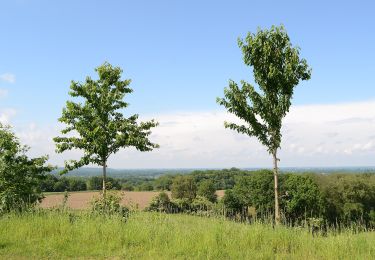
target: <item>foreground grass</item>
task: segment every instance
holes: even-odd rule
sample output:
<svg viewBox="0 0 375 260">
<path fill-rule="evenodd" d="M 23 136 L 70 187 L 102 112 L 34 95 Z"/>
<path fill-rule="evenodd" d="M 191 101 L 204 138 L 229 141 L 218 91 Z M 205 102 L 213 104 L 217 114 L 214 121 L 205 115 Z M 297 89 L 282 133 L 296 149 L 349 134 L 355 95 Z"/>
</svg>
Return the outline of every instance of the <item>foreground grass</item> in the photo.
<svg viewBox="0 0 375 260">
<path fill-rule="evenodd" d="M 260 224 L 246 225 L 218 219 L 212 219 L 183 215 L 168 215 L 156 213 L 134 213 L 125 224 L 120 218 L 113 218 L 91 217 L 83 213 L 78 214 L 73 220 L 67 213 L 48 211 L 18 216 L 14 215 L 8 215 L 0 218 L 0 258 L 8 259 L 21 258 L 75 258 L 79 257 L 96 258 L 138 258 L 155 259 L 165 258 L 234 259 L 338 259 L 375 259 L 375 232 L 352 234 L 348 232 L 336 236 L 320 237 L 313 238 L 307 231 L 282 227 L 274 229 L 270 226 Z"/>
</svg>

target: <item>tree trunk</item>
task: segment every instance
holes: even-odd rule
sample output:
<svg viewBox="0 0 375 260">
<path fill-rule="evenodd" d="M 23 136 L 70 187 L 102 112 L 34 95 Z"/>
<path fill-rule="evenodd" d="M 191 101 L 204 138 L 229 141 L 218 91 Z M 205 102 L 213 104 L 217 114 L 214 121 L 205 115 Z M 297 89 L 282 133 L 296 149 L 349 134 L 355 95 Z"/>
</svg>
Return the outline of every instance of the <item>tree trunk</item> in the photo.
<svg viewBox="0 0 375 260">
<path fill-rule="evenodd" d="M 275 224 L 278 225 L 280 224 L 280 216 L 279 201 L 278 182 L 278 164 L 277 151 L 276 149 L 273 153 L 274 172 L 274 187 L 275 205 Z"/>
<path fill-rule="evenodd" d="M 106 173 L 106 161 L 104 161 L 102 167 L 103 165 L 103 185 L 102 183 L 103 187 L 102 185 L 103 194 L 104 202 L 106 198 L 106 176 L 107 178 Z"/>
</svg>

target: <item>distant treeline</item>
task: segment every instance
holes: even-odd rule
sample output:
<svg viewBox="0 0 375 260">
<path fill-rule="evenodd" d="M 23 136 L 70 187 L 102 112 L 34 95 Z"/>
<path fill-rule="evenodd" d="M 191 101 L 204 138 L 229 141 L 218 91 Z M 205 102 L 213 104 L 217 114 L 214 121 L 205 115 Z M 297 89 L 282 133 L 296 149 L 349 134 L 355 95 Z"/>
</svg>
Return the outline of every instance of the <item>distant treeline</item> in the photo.
<svg viewBox="0 0 375 260">
<path fill-rule="evenodd" d="M 233 188 L 237 177 L 251 174 L 252 171 L 245 171 L 235 168 L 230 169 L 216 170 L 197 170 L 190 173 L 184 172 L 180 174 L 166 174 L 158 177 L 130 176 L 119 178 L 107 177 L 108 184 L 107 182 L 108 189 L 132 191 L 150 191 L 154 190 L 158 191 L 165 190 L 171 190 L 171 186 L 174 178 L 182 175 L 193 176 L 198 185 L 203 180 L 209 179 L 213 181 L 217 190 L 224 190 Z M 42 191 L 47 192 L 77 191 L 94 190 L 102 190 L 102 177 L 98 176 L 84 177 L 62 176 L 54 174 L 48 174 L 41 183 L 41 187 Z"/>
<path fill-rule="evenodd" d="M 375 173 L 351 174 L 323 174 L 301 173 L 285 173 L 280 175 L 279 197 L 283 223 L 290 225 L 307 225 L 323 228 L 329 226 L 334 226 L 339 228 L 343 226 L 352 226 L 356 228 L 375 228 Z M 175 177 L 171 182 L 172 198 L 169 202 L 165 195 L 159 197 L 151 203 L 150 208 L 172 213 L 179 212 L 208 215 L 224 214 L 228 217 L 241 221 L 264 220 L 270 220 L 274 211 L 273 172 L 268 170 L 250 171 L 244 171 L 233 169 L 218 171 L 197 171 L 187 175 Z M 217 202 L 213 192 L 218 189 L 225 189 L 225 196 Z"/>
</svg>

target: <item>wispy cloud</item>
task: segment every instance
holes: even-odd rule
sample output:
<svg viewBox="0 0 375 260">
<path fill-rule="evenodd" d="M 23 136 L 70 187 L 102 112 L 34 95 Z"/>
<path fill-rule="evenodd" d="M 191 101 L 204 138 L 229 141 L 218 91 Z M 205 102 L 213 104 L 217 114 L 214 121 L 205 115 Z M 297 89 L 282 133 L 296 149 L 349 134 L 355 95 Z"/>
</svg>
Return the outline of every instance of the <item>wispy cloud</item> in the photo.
<svg viewBox="0 0 375 260">
<path fill-rule="evenodd" d="M 0 74 L 0 80 L 10 83 L 15 83 L 16 79 L 16 76 L 14 74 L 10 73 L 3 73 L 5 74 Z"/>
<path fill-rule="evenodd" d="M 16 110 L 14 109 L 9 108 L 5 109 L 0 109 L 0 122 L 3 124 L 9 124 L 12 117 L 14 117 L 16 114 Z"/>
<path fill-rule="evenodd" d="M 265 167 L 271 165 L 271 158 L 257 140 L 224 128 L 222 122 L 226 120 L 238 122 L 237 118 L 223 111 L 207 111 L 203 112 L 184 112 L 145 116 L 143 120 L 154 118 L 160 122 L 160 126 L 154 129 L 151 137 L 152 141 L 160 144 L 161 148 L 147 153 L 142 153 L 133 149 L 126 149 L 111 157 L 108 166 L 117 168 L 188 167 Z M 284 120 L 282 148 L 280 152 L 281 166 L 320 166 L 375 165 L 375 142 L 373 137 L 375 133 L 375 101 L 329 105 L 294 106 Z M 42 127 L 32 124 L 22 129 L 18 127 L 18 133 L 23 141 L 32 147 L 31 152 L 37 155 L 47 153 L 51 155 L 51 162 L 62 166 L 64 159 L 78 158 L 81 153 L 77 151 L 60 155 L 54 154 L 53 136 L 59 135 L 59 127 L 53 126 Z"/>
</svg>

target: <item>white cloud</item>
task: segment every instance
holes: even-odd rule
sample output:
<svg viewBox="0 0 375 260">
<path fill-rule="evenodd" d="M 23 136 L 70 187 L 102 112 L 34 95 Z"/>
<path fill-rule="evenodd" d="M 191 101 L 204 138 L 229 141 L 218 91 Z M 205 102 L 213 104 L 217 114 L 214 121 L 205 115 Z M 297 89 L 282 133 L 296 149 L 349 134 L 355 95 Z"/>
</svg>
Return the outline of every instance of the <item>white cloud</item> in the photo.
<svg viewBox="0 0 375 260">
<path fill-rule="evenodd" d="M 8 124 L 10 123 L 10 119 L 16 115 L 16 110 L 14 109 L 9 108 L 7 109 L 0 109 L 0 123 L 4 124 Z"/>
<path fill-rule="evenodd" d="M 222 111 L 207 111 L 205 112 L 186 112 L 155 115 L 143 117 L 143 121 L 153 118 L 160 122 L 160 126 L 154 129 L 150 139 L 159 144 L 161 148 L 151 152 L 144 153 L 131 149 L 126 149 L 111 157 L 108 167 L 119 168 L 165 168 L 182 167 L 186 168 L 205 167 L 262 167 L 271 166 L 271 158 L 255 138 L 250 138 L 223 127 L 223 120 L 238 121 L 235 117 Z M 282 148 L 280 152 L 281 166 L 318 166 L 375 165 L 375 101 L 347 104 L 296 106 L 292 108 L 290 112 L 284 120 Z M 30 152 L 35 155 L 50 154 L 52 163 L 62 165 L 64 159 L 78 158 L 81 153 L 77 151 L 56 155 L 54 151 L 53 137 L 59 135 L 59 127 L 40 127 L 32 124 L 22 129 L 18 128 L 17 132 L 23 141 L 32 147 Z"/>
<path fill-rule="evenodd" d="M 15 83 L 16 79 L 15 75 L 10 73 L 5 73 L 0 75 L 0 80 L 10 83 Z"/>
</svg>

